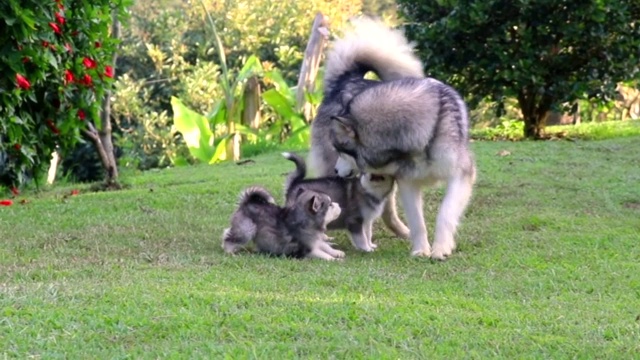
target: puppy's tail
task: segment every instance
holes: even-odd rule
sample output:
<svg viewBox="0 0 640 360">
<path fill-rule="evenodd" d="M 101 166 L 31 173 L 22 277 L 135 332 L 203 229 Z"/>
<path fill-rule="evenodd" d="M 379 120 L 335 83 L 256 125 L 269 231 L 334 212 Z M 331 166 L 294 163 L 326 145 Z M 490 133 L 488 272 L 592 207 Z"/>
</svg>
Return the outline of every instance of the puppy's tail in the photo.
<svg viewBox="0 0 640 360">
<path fill-rule="evenodd" d="M 347 75 L 362 77 L 369 71 L 375 72 L 381 80 L 388 81 L 408 77 L 424 78 L 421 60 L 413 52 L 413 44 L 408 42 L 402 30 L 390 28 L 381 21 L 366 17 L 360 17 L 351 21 L 353 27 L 346 32 L 344 36 L 333 43 L 333 48 L 329 51 L 326 63 L 324 83 L 325 87 L 325 93 L 330 93 L 336 88 L 340 88 L 340 83 L 350 76 Z"/>
<path fill-rule="evenodd" d="M 284 189 L 284 194 L 288 197 L 290 189 L 297 183 L 303 180 L 306 176 L 306 164 L 304 159 L 295 153 L 285 152 L 281 154 L 287 159 L 291 161 L 296 165 L 296 169 L 289 174 L 285 182 Z"/>
<path fill-rule="evenodd" d="M 239 200 L 238 206 L 246 211 L 250 214 L 259 214 L 257 211 L 258 208 L 267 204 L 276 204 L 274 197 L 265 189 L 261 187 L 257 186 L 253 186 L 244 190 L 241 194 Z"/>
</svg>

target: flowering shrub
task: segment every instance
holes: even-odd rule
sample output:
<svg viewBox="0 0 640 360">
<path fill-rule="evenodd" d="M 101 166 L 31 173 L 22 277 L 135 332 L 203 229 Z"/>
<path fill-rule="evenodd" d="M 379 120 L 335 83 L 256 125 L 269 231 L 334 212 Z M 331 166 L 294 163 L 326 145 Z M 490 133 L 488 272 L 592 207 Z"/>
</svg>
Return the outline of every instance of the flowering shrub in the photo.
<svg viewBox="0 0 640 360">
<path fill-rule="evenodd" d="M 29 174 L 37 179 L 47 167 L 52 152 L 58 145 L 62 154 L 79 140 L 82 130 L 87 128 L 90 121 L 99 130 L 101 101 L 106 91 L 112 87 L 114 72 L 112 57 L 118 42 L 109 36 L 113 9 L 122 18 L 129 0 L 95 0 L 90 2 L 77 0 L 5 0 L 0 3 L 0 22 L 4 28 L 0 33 L 0 130 L 0 164 L 0 184 L 9 187 L 18 186 L 25 181 L 24 174 Z"/>
</svg>

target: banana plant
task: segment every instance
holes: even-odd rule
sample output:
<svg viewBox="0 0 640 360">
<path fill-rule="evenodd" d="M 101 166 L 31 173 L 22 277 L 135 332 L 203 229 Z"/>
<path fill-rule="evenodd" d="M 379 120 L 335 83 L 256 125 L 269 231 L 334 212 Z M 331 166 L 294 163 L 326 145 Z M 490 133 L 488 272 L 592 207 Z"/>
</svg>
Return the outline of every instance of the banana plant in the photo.
<svg viewBox="0 0 640 360">
<path fill-rule="evenodd" d="M 214 44 L 219 57 L 221 73 L 218 79 L 223 92 L 223 99 L 216 102 L 211 112 L 206 116 L 201 115 L 187 108 L 179 99 L 172 97 L 171 103 L 174 113 L 174 125 L 177 131 L 182 133 L 192 156 L 202 161 L 210 164 L 226 160 L 238 160 L 240 156 L 240 133 L 254 133 L 240 124 L 244 101 L 244 90 L 247 80 L 254 76 L 260 76 L 263 70 L 259 59 L 253 55 L 248 58 L 235 76 L 229 71 L 222 43 L 209 12 L 202 1 L 200 2 L 204 9 L 214 38 Z M 216 140 L 211 128 L 215 130 L 217 125 L 225 124 L 226 134 Z"/>
</svg>

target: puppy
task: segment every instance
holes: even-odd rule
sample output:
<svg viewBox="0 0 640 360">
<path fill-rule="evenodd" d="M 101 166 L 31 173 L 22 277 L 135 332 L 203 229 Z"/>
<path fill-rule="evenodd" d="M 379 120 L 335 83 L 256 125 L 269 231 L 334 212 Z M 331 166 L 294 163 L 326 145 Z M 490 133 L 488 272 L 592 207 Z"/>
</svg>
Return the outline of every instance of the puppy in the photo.
<svg viewBox="0 0 640 360">
<path fill-rule="evenodd" d="M 328 224 L 328 230 L 345 229 L 349 232 L 351 241 L 356 248 L 368 252 L 372 251 L 378 246 L 372 242 L 372 229 L 373 221 L 381 216 L 385 203 L 394 189 L 394 180 L 392 176 L 376 175 L 365 173 L 358 177 L 348 178 L 333 176 L 310 179 L 304 179 L 306 175 L 306 165 L 304 159 L 295 153 L 284 152 L 282 155 L 296 164 L 296 170 L 290 173 L 285 184 L 286 203 L 291 205 L 295 200 L 295 195 L 301 190 L 310 190 L 326 194 L 334 201 L 338 203 L 342 210 L 338 218 Z"/>
<path fill-rule="evenodd" d="M 332 202 L 328 195 L 302 189 L 296 192 L 290 204 L 284 207 L 278 206 L 273 197 L 265 188 L 255 186 L 245 189 L 240 196 L 238 207 L 231 217 L 231 226 L 223 231 L 222 247 L 226 253 L 232 254 L 252 241 L 259 252 L 275 256 L 283 256 L 297 258 L 317 258 L 327 260 L 335 260 L 345 257 L 343 252 L 332 248 L 329 244 L 324 241 L 327 224 L 339 217 L 341 210 L 339 205 Z"/>
</svg>

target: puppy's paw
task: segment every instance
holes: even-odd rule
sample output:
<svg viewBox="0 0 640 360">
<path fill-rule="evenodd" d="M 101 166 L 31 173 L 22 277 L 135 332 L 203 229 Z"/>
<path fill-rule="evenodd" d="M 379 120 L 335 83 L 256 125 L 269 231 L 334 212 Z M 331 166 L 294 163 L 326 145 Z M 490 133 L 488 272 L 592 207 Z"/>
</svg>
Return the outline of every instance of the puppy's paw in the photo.
<svg viewBox="0 0 640 360">
<path fill-rule="evenodd" d="M 342 251 L 334 249 L 334 251 L 332 255 L 337 259 L 341 259 L 345 258 L 345 253 Z"/>
</svg>

